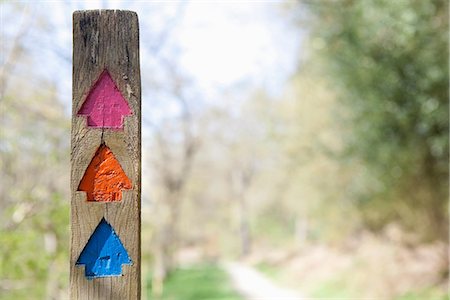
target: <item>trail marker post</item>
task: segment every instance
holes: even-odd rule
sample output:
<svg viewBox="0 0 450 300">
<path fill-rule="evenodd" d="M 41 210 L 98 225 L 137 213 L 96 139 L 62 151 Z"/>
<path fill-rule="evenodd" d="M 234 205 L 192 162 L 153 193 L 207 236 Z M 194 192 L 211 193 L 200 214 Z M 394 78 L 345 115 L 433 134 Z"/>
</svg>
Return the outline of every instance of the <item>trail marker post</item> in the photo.
<svg viewBox="0 0 450 300">
<path fill-rule="evenodd" d="M 140 299 L 141 279 L 140 243 L 141 219 L 140 212 L 141 174 L 141 91 L 139 61 L 139 42 L 138 19 L 136 13 L 128 11 L 112 10 L 95 10 L 91 11 L 78 11 L 73 14 L 73 94 L 71 148 L 71 240 L 70 267 L 70 299 Z"/>
</svg>

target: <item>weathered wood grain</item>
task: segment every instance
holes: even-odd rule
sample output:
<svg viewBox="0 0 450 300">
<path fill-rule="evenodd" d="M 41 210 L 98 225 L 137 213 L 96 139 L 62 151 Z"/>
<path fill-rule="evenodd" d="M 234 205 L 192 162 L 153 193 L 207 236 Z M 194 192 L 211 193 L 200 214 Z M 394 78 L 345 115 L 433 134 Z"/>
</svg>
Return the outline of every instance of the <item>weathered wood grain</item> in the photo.
<svg viewBox="0 0 450 300">
<path fill-rule="evenodd" d="M 71 147 L 71 234 L 70 269 L 70 299 L 139 299 L 141 290 L 140 249 L 140 227 L 141 159 L 141 94 L 139 60 L 139 42 L 138 19 L 136 13 L 128 11 L 112 10 L 97 10 L 93 11 L 78 11 L 73 13 L 73 97 Z M 123 276 L 99 278 L 87 280 L 84 274 L 84 267 L 75 266 L 76 261 L 91 235 L 103 217 L 111 224 L 120 238 L 132 260 L 133 265 L 123 265 Z M 80 182 L 88 165 L 102 142 L 111 149 L 132 184 L 132 189 L 123 191 L 122 201 L 110 202 L 87 202 L 86 193 L 77 191 Z M 132 110 L 132 115 L 125 117 L 123 130 L 87 127 L 86 117 L 77 115 L 92 86 L 106 68 Z"/>
</svg>

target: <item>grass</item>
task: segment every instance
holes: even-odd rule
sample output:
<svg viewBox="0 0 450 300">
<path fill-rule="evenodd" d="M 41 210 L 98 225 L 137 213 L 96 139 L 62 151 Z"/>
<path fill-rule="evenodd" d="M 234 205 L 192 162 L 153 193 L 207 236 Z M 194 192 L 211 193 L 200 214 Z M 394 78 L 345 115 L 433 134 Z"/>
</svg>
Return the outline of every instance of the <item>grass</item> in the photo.
<svg viewBox="0 0 450 300">
<path fill-rule="evenodd" d="M 279 279 L 280 272 L 278 268 L 272 265 L 265 262 L 261 262 L 257 264 L 256 263 L 255 268 L 267 276 L 272 279 Z"/>
<path fill-rule="evenodd" d="M 170 273 L 165 282 L 163 293 L 161 300 L 242 300 L 242 299 L 237 292 L 235 292 L 227 275 L 219 266 L 212 264 L 203 264 L 201 265 L 197 265 L 187 268 L 181 268 Z M 148 295 L 152 295 L 150 284 Z"/>
<path fill-rule="evenodd" d="M 411 292 L 401 296 L 401 297 L 396 298 L 396 300 L 421 300 L 425 299 L 432 300 L 448 300 L 449 296 L 448 292 L 444 291 L 443 289 L 433 288 L 427 288 L 429 289 L 418 290 L 420 291 Z"/>
<path fill-rule="evenodd" d="M 330 280 L 323 282 L 318 285 L 310 291 L 310 295 L 314 298 L 321 299 L 357 299 L 353 292 L 350 291 L 346 286 L 345 280 Z"/>
<path fill-rule="evenodd" d="M 348 288 L 348 279 L 341 279 L 339 280 L 330 280 L 319 284 L 316 288 L 312 290 L 310 295 L 314 298 L 321 299 L 358 299 L 358 295 L 353 291 Z M 409 292 L 401 296 L 396 297 L 393 299 L 398 300 L 446 300 L 450 299 L 448 293 L 441 288 L 437 287 L 432 287 L 425 289 L 421 289 Z"/>
</svg>

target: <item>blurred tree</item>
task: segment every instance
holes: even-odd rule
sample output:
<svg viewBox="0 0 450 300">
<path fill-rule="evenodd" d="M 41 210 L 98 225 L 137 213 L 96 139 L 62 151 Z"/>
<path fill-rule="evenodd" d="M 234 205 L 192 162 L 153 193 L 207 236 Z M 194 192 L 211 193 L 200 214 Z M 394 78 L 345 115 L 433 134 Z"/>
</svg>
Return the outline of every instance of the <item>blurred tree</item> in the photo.
<svg viewBox="0 0 450 300">
<path fill-rule="evenodd" d="M 336 83 L 342 99 L 349 111 L 348 117 L 351 133 L 345 142 L 347 146 L 346 158 L 349 163 L 352 158 L 363 160 L 368 169 L 368 180 L 357 196 L 367 224 L 373 228 L 378 228 L 388 221 L 397 220 L 431 237 L 447 237 L 448 165 L 448 80 L 448 0 L 422 1 L 418 0 L 402 1 L 362 1 L 304 1 L 306 7 L 315 15 L 311 20 L 311 43 L 314 57 L 323 61 L 325 72 L 329 74 L 330 81 Z"/>
<path fill-rule="evenodd" d="M 155 185 L 153 189 L 160 191 L 158 198 L 153 201 L 155 216 L 152 224 L 154 228 L 153 245 L 154 263 L 153 268 L 152 291 L 157 298 L 161 295 L 163 288 L 163 282 L 168 273 L 176 268 L 176 253 L 180 246 L 179 223 L 184 189 L 190 175 L 195 156 L 198 150 L 200 142 L 196 133 L 191 110 L 189 91 L 189 80 L 178 68 L 174 58 L 172 62 L 161 60 L 170 80 L 165 83 L 165 91 L 171 95 L 171 99 L 179 110 L 179 114 L 165 118 L 161 123 L 157 124 L 144 117 L 144 122 L 152 128 L 152 154 L 150 159 Z"/>
<path fill-rule="evenodd" d="M 12 297 L 24 298 L 30 292 L 29 288 L 33 287 L 33 293 L 36 298 L 58 299 L 64 294 L 67 277 L 60 274 L 65 274 L 66 265 L 68 234 L 69 193 L 67 183 L 68 179 L 69 119 L 64 115 L 63 107 L 56 96 L 56 90 L 50 85 L 41 84 L 47 87 L 46 91 L 31 88 L 24 92 L 18 92 L 19 86 L 23 86 L 26 82 L 11 81 L 3 97 L 0 115 L 0 125 L 2 129 L 0 133 L 0 176 L 2 180 L 0 191 L 0 253 L 0 291 Z M 16 101 L 20 99 L 27 101 Z"/>
<path fill-rule="evenodd" d="M 65 112 L 54 83 L 36 76 L 36 70 L 30 69 L 30 65 L 34 63 L 26 46 L 27 40 L 39 27 L 32 26 L 38 20 L 30 12 L 23 3 L 13 3 L 4 10 L 15 12 L 8 15 L 1 14 L 6 20 L 11 21 L 19 15 L 22 24 L 17 31 L 12 31 L 2 32 L 3 41 L 1 51 L 8 54 L 0 62 L 0 178 L 0 253 L 0 299 L 23 299 L 31 296 L 36 299 L 64 299 L 67 285 L 66 259 L 68 254 L 69 191 L 66 182 L 68 183 L 69 119 Z"/>
</svg>

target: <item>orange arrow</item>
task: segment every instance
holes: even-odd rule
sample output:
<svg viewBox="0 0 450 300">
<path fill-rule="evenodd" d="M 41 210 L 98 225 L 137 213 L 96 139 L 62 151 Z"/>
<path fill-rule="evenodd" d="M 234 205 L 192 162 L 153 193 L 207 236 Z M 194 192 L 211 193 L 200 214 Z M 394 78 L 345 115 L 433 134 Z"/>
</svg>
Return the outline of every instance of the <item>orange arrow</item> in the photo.
<svg viewBox="0 0 450 300">
<path fill-rule="evenodd" d="M 87 194 L 87 200 L 90 201 L 106 202 L 121 201 L 122 197 L 122 190 L 128 189 L 132 188 L 131 182 L 124 172 L 122 168 L 112 152 L 106 145 L 101 145 L 87 168 L 85 173 L 78 187 L 78 191 L 85 191 Z"/>
</svg>

